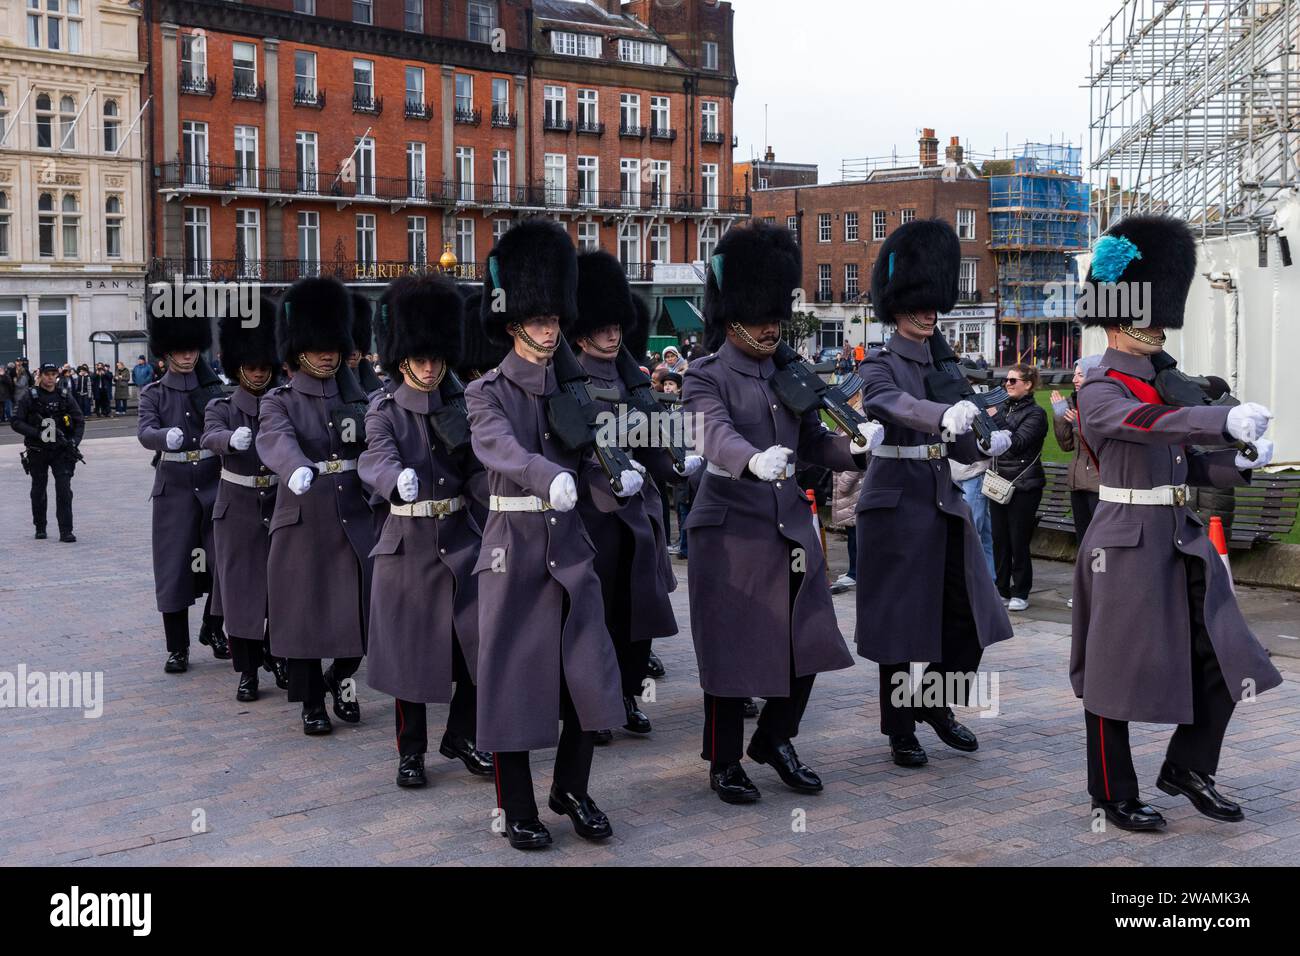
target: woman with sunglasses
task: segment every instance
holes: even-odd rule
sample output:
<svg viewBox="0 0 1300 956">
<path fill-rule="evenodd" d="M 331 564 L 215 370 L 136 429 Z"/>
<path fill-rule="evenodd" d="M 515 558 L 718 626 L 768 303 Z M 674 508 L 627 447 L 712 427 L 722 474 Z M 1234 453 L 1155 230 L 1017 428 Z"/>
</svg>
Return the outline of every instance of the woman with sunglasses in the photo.
<svg viewBox="0 0 1300 956">
<path fill-rule="evenodd" d="M 1000 476 L 1012 482 L 1015 490 L 1005 505 L 990 500 L 997 588 L 1010 611 L 1027 610 L 1033 575 L 1030 542 L 1037 520 L 1037 510 L 1047 481 L 1040 457 L 1048 428 L 1046 412 L 1036 403 L 1033 394 L 1039 382 L 1038 369 L 1026 364 L 1016 364 L 1007 372 L 1006 387 L 1010 400 L 1004 409 L 1012 437 L 1011 448 L 993 460 L 992 467 Z"/>
</svg>

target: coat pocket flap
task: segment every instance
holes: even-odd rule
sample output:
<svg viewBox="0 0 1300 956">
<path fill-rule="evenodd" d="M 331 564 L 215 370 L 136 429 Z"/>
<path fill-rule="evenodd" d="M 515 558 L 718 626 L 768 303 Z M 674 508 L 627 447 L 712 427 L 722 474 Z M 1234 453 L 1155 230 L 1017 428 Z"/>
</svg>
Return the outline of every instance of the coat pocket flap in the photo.
<svg viewBox="0 0 1300 956">
<path fill-rule="evenodd" d="M 1142 536 L 1142 524 L 1129 522 L 1130 523 L 1095 525 L 1090 526 L 1086 541 L 1089 548 L 1121 548 L 1136 547 L 1140 545 Z"/>
<path fill-rule="evenodd" d="M 217 500 L 214 505 L 212 516 L 214 520 L 222 519 L 225 515 L 229 506 L 229 501 L 225 500 Z"/>
<path fill-rule="evenodd" d="M 403 539 L 403 535 L 400 530 L 394 533 L 385 529 L 371 551 L 370 556 L 398 554 L 402 553 L 401 547 Z"/>
<path fill-rule="evenodd" d="M 701 527 L 721 526 L 724 522 L 729 508 L 724 505 L 708 505 L 691 508 L 684 526 L 688 530 Z"/>
<path fill-rule="evenodd" d="M 268 530 L 273 532 L 279 528 L 298 524 L 301 518 L 301 506 L 296 502 L 290 502 L 277 507 L 270 522 Z"/>
<path fill-rule="evenodd" d="M 902 495 L 902 489 L 874 488 L 865 490 L 859 498 L 856 510 L 859 512 L 876 509 L 889 509 L 897 507 Z"/>
</svg>

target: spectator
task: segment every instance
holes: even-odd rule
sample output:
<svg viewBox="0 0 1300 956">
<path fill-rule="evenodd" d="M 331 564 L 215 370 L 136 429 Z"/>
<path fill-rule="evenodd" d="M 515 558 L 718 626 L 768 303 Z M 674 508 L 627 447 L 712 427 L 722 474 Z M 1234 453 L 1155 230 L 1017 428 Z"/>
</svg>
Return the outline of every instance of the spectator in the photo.
<svg viewBox="0 0 1300 956">
<path fill-rule="evenodd" d="M 998 475 L 1012 482 L 1014 489 L 1012 496 L 1005 504 L 989 501 L 993 535 L 997 587 L 1010 611 L 1027 610 L 1033 575 L 1030 542 L 1037 520 L 1037 510 L 1046 483 L 1041 454 L 1048 427 L 1046 413 L 1035 401 L 1033 393 L 1039 382 L 1037 369 L 1027 364 L 1016 364 L 1007 372 L 1006 389 L 1011 398 L 1004 409 L 1012 436 L 1012 444 L 1006 453 L 995 459 L 992 466 Z"/>
<path fill-rule="evenodd" d="M 11 362 L 4 368 L 0 370 L 0 422 L 8 422 L 13 416 L 13 409 L 15 398 L 15 364 Z"/>
<path fill-rule="evenodd" d="M 152 370 L 152 381 L 160 381 L 165 375 L 167 370 L 165 361 L 160 358 L 155 363 Z"/>
<path fill-rule="evenodd" d="M 92 380 L 96 415 L 101 418 L 111 417 L 111 407 L 113 391 L 113 374 L 105 363 L 97 363 Z"/>
<path fill-rule="evenodd" d="M 840 377 L 846 376 L 853 372 L 856 367 L 854 361 L 853 349 L 847 342 L 842 348 L 840 353 L 836 360 L 835 373 Z"/>
<path fill-rule="evenodd" d="M 138 388 L 142 388 L 153 381 L 153 373 L 144 355 L 139 355 L 136 364 L 131 371 L 131 375 L 132 381 Z"/>
<path fill-rule="evenodd" d="M 15 363 L 14 386 L 15 404 L 22 394 L 32 387 L 33 383 L 32 379 L 28 370 L 26 360 L 19 358 Z"/>
<path fill-rule="evenodd" d="M 81 407 L 84 418 L 89 418 L 92 413 L 94 394 L 94 381 L 89 366 L 83 364 L 78 367 L 74 380 L 74 386 L 77 399 Z"/>
<path fill-rule="evenodd" d="M 117 361 L 113 377 L 114 383 L 115 415 L 120 416 L 126 416 L 130 385 L 132 381 L 131 374 L 123 362 Z"/>
<path fill-rule="evenodd" d="M 1077 543 L 1081 543 L 1099 503 L 1099 475 L 1094 455 L 1083 439 L 1078 427 L 1077 394 L 1089 370 L 1099 364 L 1101 358 L 1095 355 L 1077 359 L 1073 379 L 1074 392 L 1065 398 L 1059 391 L 1052 391 L 1053 427 L 1058 444 L 1064 451 L 1073 452 L 1067 476 Z M 1072 607 L 1072 599 L 1067 603 Z"/>
<path fill-rule="evenodd" d="M 664 349 L 663 356 L 663 363 L 668 371 L 683 375 L 688 368 L 688 364 L 686 360 L 682 358 L 679 350 L 673 346 L 669 346 Z"/>
<path fill-rule="evenodd" d="M 656 392 L 664 392 L 664 382 L 665 378 L 669 373 L 661 367 L 654 370 L 650 375 L 652 387 Z"/>
<path fill-rule="evenodd" d="M 680 395 L 684 380 L 682 375 L 675 372 L 665 371 L 661 380 L 662 386 L 661 390 L 666 394 L 673 395 Z"/>
<path fill-rule="evenodd" d="M 860 471 L 833 472 L 830 528 L 845 528 L 847 533 L 848 570 L 832 583 L 832 591 L 838 593 L 856 586 L 857 570 L 857 552 L 856 513 L 864 472 Z M 855 393 L 849 402 L 855 409 L 861 410 L 861 391 Z M 840 358 L 847 354 L 852 356 L 847 344 Z"/>
</svg>

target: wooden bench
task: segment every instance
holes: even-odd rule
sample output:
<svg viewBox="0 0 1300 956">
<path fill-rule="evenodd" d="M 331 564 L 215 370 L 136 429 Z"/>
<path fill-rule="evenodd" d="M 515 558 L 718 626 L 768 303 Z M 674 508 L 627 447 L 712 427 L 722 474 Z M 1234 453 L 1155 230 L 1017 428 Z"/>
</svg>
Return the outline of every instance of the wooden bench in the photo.
<svg viewBox="0 0 1300 956">
<path fill-rule="evenodd" d="M 1229 543 L 1230 548 L 1247 549 L 1258 543 L 1276 540 L 1287 535 L 1294 526 L 1300 506 L 1300 474 L 1262 474 L 1255 477 L 1250 485 L 1236 488 Z M 1075 533 L 1068 482 L 1068 462 L 1043 462 L 1047 482 L 1039 509 L 1039 527 Z M 1208 522 L 1209 515 L 1202 511 L 1201 516 Z"/>
</svg>

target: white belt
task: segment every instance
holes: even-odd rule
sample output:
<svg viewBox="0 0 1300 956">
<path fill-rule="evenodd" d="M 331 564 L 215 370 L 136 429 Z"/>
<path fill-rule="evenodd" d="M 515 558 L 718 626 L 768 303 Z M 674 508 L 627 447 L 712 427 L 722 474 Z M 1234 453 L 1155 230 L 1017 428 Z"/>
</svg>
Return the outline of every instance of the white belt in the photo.
<svg viewBox="0 0 1300 956">
<path fill-rule="evenodd" d="M 278 482 L 278 476 L 274 474 L 262 475 L 240 475 L 223 468 L 221 474 L 221 479 L 237 485 L 253 488 L 268 488 L 276 486 Z"/>
<path fill-rule="evenodd" d="M 392 505 L 389 510 L 391 515 L 416 518 L 434 518 L 443 519 L 449 515 L 459 511 L 464 507 L 463 497 L 458 496 L 454 498 L 421 501 L 408 504 Z"/>
<path fill-rule="evenodd" d="M 489 503 L 490 510 L 500 512 L 543 512 L 551 509 L 551 505 L 537 496 L 522 496 L 518 497 L 491 495 Z"/>
<path fill-rule="evenodd" d="M 357 460 L 353 459 L 332 459 L 328 461 L 321 461 L 313 463 L 313 466 L 319 475 L 335 474 L 345 472 L 357 470 Z"/>
<path fill-rule="evenodd" d="M 709 461 L 706 465 L 706 469 L 708 473 L 721 477 L 733 479 L 738 477 Z M 795 469 L 793 465 L 787 463 L 784 471 L 779 478 L 789 479 L 795 475 Z"/>
<path fill-rule="evenodd" d="M 913 446 L 881 445 L 871 451 L 873 457 L 892 459 L 930 460 L 944 459 L 948 455 L 947 444 L 943 442 L 933 444 Z"/>
<path fill-rule="evenodd" d="M 1186 506 L 1190 487 L 1184 484 L 1159 486 L 1151 489 L 1131 489 L 1115 488 L 1101 485 L 1099 489 L 1100 500 L 1115 503 L 1140 505 Z"/>
<path fill-rule="evenodd" d="M 201 450 L 174 452 L 165 451 L 161 453 L 161 460 L 175 462 L 196 462 L 214 457 L 214 453 L 206 448 Z"/>
</svg>

